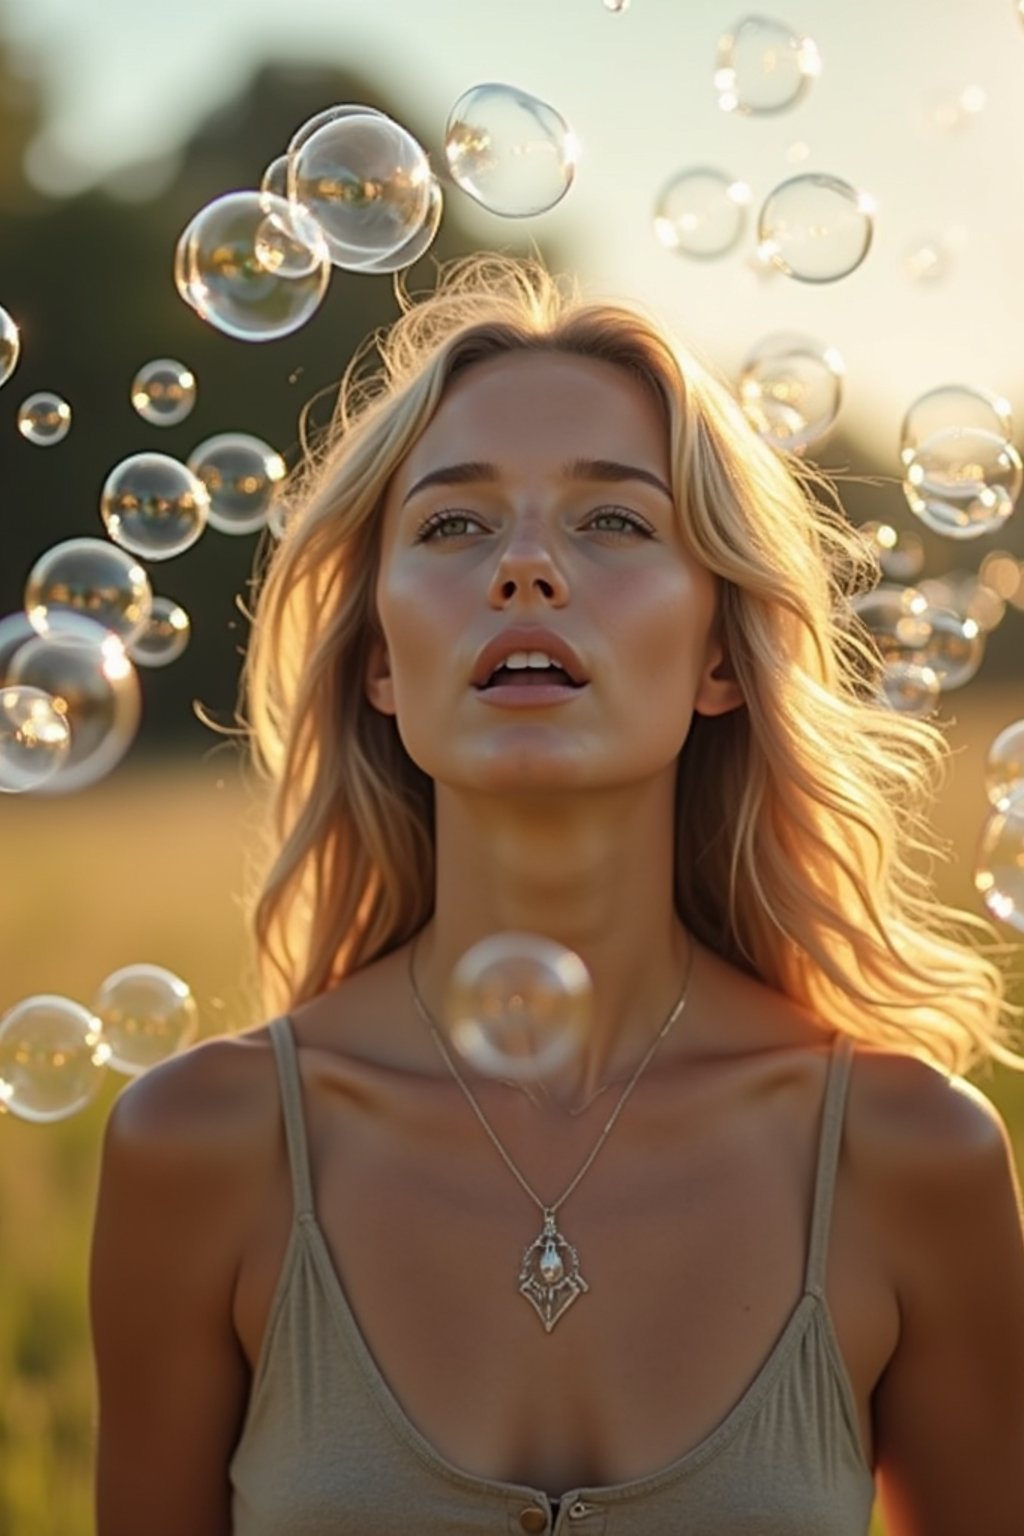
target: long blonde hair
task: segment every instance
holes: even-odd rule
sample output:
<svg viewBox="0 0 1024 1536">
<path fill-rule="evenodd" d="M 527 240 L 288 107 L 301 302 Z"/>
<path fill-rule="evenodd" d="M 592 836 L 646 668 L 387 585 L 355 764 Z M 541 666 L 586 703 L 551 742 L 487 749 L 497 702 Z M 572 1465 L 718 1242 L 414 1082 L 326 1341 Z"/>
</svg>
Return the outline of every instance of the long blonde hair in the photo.
<svg viewBox="0 0 1024 1536">
<path fill-rule="evenodd" d="M 435 876 L 433 783 L 406 754 L 393 719 L 372 708 L 363 691 L 368 645 L 380 628 L 374 605 L 384 495 L 392 474 L 429 423 L 453 375 L 510 350 L 559 351 L 607 360 L 647 382 L 665 408 L 681 533 L 692 553 L 716 576 L 722 636 L 746 706 L 721 717 L 695 716 L 678 765 L 674 901 L 681 921 L 704 944 L 857 1039 L 922 1057 L 950 1073 L 993 1060 L 1024 1070 L 1013 1043 L 1001 971 L 968 940 L 992 932 L 980 918 L 936 901 L 927 868 L 938 849 L 925 819 L 946 748 L 938 729 L 878 702 L 879 659 L 853 615 L 850 596 L 878 579 L 872 555 L 831 498 L 826 480 L 767 446 L 747 423 L 733 396 L 638 307 L 587 300 L 536 261 L 477 255 L 442 268 L 433 292 L 415 302 L 399 288 L 401 316 L 356 355 L 342 380 L 335 429 L 294 478 L 278 515 L 280 536 L 262 573 L 245 668 L 246 716 L 257 767 L 273 788 L 273 831 L 252 909 L 264 1002 L 273 1009 L 295 1006 L 408 940 L 432 914 Z"/>
</svg>

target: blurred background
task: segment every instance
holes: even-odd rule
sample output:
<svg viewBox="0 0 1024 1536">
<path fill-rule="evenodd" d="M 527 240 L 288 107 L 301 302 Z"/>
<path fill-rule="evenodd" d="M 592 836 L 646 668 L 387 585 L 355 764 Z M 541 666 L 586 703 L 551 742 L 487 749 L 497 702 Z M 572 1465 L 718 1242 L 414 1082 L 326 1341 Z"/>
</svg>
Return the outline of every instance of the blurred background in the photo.
<svg viewBox="0 0 1024 1536">
<path fill-rule="evenodd" d="M 953 751 L 934 819 L 951 852 L 936 881 L 944 898 L 981 912 L 971 875 L 986 805 L 983 763 L 993 736 L 1024 713 L 1024 592 L 1020 514 L 984 537 L 949 541 L 918 524 L 901 489 L 900 422 L 913 400 L 938 385 L 963 384 L 993 392 L 1024 417 L 1020 252 L 1024 235 L 1024 24 L 1013 0 L 979 6 L 967 0 L 863 0 L 857 7 L 783 4 L 770 14 L 818 44 L 822 73 L 790 109 L 756 117 L 722 110 L 714 84 L 717 41 L 744 13 L 718 0 L 635 0 L 617 11 L 601 0 L 512 0 L 473 7 L 450 0 L 293 0 L 288 7 L 182 0 L 165 9 L 116 0 L 0 0 L 0 301 L 21 327 L 22 361 L 0 394 L 3 543 L 0 559 L 0 617 L 18 610 L 32 562 L 61 539 L 104 536 L 97 505 L 104 478 L 124 456 L 149 449 L 182 457 L 215 432 L 253 432 L 296 464 L 301 411 L 325 424 L 343 366 L 368 332 L 396 315 L 391 278 L 334 270 L 326 300 L 309 324 L 288 337 L 254 346 L 220 333 L 183 303 L 171 280 L 175 242 L 194 213 L 220 193 L 253 187 L 302 122 L 332 103 L 364 102 L 397 117 L 424 146 L 447 197 L 439 236 L 409 286 L 429 287 L 432 261 L 481 248 L 539 249 L 553 267 L 572 269 L 589 291 L 636 297 L 664 314 L 705 361 L 735 384 L 746 354 L 767 334 L 801 331 L 838 350 L 845 362 L 842 405 L 831 432 L 808 456 L 840 476 L 843 503 L 854 524 L 879 521 L 921 539 L 922 577 L 972 590 L 998 554 L 999 591 L 984 603 L 985 660 L 968 685 L 943 694 L 937 713 Z M 25 996 L 58 992 L 87 1004 L 106 974 L 137 961 L 166 966 L 191 984 L 205 1036 L 259 1024 L 239 900 L 260 801 L 246 786 L 239 748 L 198 718 L 232 725 L 256 539 L 211 532 L 159 570 L 159 587 L 191 615 L 191 645 L 171 667 L 144 671 L 142 727 L 127 757 L 111 776 L 72 795 L 0 797 L 0 1015 Z M 0 1117 L 0 1536 L 84 1536 L 92 1530 L 93 1389 L 86 1323 L 87 1248 L 103 1122 L 124 1079 L 113 1075 L 88 1110 L 52 1126 Z M 506 81 L 554 105 L 570 123 L 581 144 L 575 182 L 559 205 L 537 218 L 498 218 L 450 182 L 443 152 L 446 116 L 461 93 L 484 81 Z M 873 244 L 862 265 L 838 282 L 795 282 L 757 256 L 756 209 L 776 184 L 806 171 L 841 176 L 877 203 Z M 750 186 L 751 208 L 742 239 L 715 260 L 668 250 L 654 235 L 654 203 L 679 171 L 710 166 Z M 130 383 L 143 362 L 179 357 L 196 375 L 197 405 L 180 426 L 151 427 L 131 407 Z M 67 439 L 44 450 L 23 438 L 15 422 L 23 398 L 45 388 L 62 394 L 74 413 Z M 1005 1113 L 1024 1167 L 1024 1082 L 996 1070 L 976 1079 Z"/>
</svg>

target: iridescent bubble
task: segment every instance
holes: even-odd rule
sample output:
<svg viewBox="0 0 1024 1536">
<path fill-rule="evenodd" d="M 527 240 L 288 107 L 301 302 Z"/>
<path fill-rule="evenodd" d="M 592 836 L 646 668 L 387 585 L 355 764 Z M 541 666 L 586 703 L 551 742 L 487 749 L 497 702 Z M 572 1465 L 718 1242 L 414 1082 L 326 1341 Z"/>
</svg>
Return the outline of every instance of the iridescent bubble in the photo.
<svg viewBox="0 0 1024 1536">
<path fill-rule="evenodd" d="M 1014 799 L 1024 795 L 1024 720 L 1018 720 L 1003 729 L 992 742 L 987 755 L 985 775 L 986 792 L 991 803 L 998 810 L 1005 811 Z"/>
<path fill-rule="evenodd" d="M 391 273 L 407 268 L 424 254 L 433 242 L 439 229 L 444 207 L 443 190 L 437 178 L 431 176 L 430 199 L 426 219 L 418 232 L 392 254 L 364 264 L 359 270 L 369 273 Z"/>
<path fill-rule="evenodd" d="M 359 103 L 333 104 L 305 120 L 294 133 L 287 147 L 286 158 L 292 158 L 314 134 L 326 125 L 350 116 L 371 116 L 387 118 L 387 114 L 369 105 Z"/>
<path fill-rule="evenodd" d="M 174 359 L 160 358 L 146 363 L 136 374 L 131 387 L 131 402 L 138 414 L 150 424 L 160 426 L 173 426 L 186 418 L 193 409 L 196 399 L 196 379 L 185 365 Z"/>
<path fill-rule="evenodd" d="M 21 1119 L 37 1123 L 49 1123 L 68 1118 L 87 1107 L 97 1095 L 107 1069 L 110 1049 L 101 1038 L 99 1022 L 88 1010 L 68 997 L 44 993 L 21 1000 L 0 1021 L 0 1106 Z"/>
<path fill-rule="evenodd" d="M 489 936 L 466 951 L 452 971 L 445 1003 L 445 1021 L 452 1045 L 480 1074 L 520 1082 L 542 1079 L 568 1062 L 577 1050 L 590 1020 L 592 989 L 588 971 L 577 954 L 554 941 L 533 933 L 505 932 Z"/>
<path fill-rule="evenodd" d="M 972 427 L 951 427 L 931 434 L 905 460 L 903 488 L 909 507 L 926 526 L 945 537 L 957 539 L 975 538 L 999 529 L 1011 515 L 1024 482 L 1024 467 L 1016 449 L 998 433 Z"/>
<path fill-rule="evenodd" d="M 198 1032 L 198 1010 L 189 986 L 183 979 L 165 968 L 147 963 L 136 963 L 115 971 L 102 982 L 93 1003 L 93 1012 L 102 1026 L 102 1036 L 110 1048 L 109 1066 L 114 1070 L 127 1075 L 136 1075 L 183 1050 L 196 1039 Z"/>
<path fill-rule="evenodd" d="M 27 687 L 1 687 L 0 692 L 0 792 L 17 793 L 32 791 L 50 779 L 65 764 L 70 744 L 70 727 L 50 696 L 39 689 Z"/>
<path fill-rule="evenodd" d="M 1012 409 L 1008 400 L 992 391 L 963 385 L 945 385 L 928 391 L 916 399 L 907 410 L 900 427 L 900 453 L 904 464 L 909 463 L 924 442 L 939 432 L 960 429 L 975 429 L 994 434 L 1006 442 L 1013 437 Z"/>
<path fill-rule="evenodd" d="M 564 197 L 573 181 L 579 151 L 577 139 L 562 116 L 552 106 L 512 86 L 488 82 L 472 88 L 461 96 L 450 112 L 445 131 L 444 150 L 452 177 L 460 187 L 490 212 L 507 217 L 530 217 L 551 209 Z"/>
<path fill-rule="evenodd" d="M 992 916 L 1024 933 L 1024 794 L 1014 794 L 1005 808 L 994 810 L 984 823 L 979 843 L 974 878 L 975 886 Z"/>
<path fill-rule="evenodd" d="M 286 467 L 280 455 L 260 438 L 243 433 L 225 433 L 209 438 L 192 451 L 187 461 L 188 469 L 204 484 L 209 500 L 209 523 L 223 533 L 241 535 L 258 530 L 266 524 L 277 489 L 286 476 Z"/>
<path fill-rule="evenodd" d="M 0 386 L 7 382 L 15 370 L 19 360 L 21 347 L 20 333 L 17 325 L 6 309 L 0 306 Z"/>
<path fill-rule="evenodd" d="M 844 372 L 843 359 L 835 348 L 798 335 L 783 334 L 766 337 L 746 356 L 740 376 L 739 393 L 744 412 L 756 430 L 776 447 L 797 453 L 824 436 L 835 420 L 841 404 Z"/>
<path fill-rule="evenodd" d="M 138 665 L 157 668 L 171 664 L 184 652 L 189 642 L 191 630 L 189 616 L 181 606 L 166 596 L 155 596 L 149 621 L 146 627 L 128 648 L 129 658 Z"/>
<path fill-rule="evenodd" d="M 852 606 L 860 622 L 867 628 L 885 663 L 920 660 L 919 649 L 930 639 L 931 627 L 927 598 L 915 588 L 883 583 L 868 592 L 856 595 L 852 600 Z"/>
<path fill-rule="evenodd" d="M 734 247 L 743 233 L 751 190 L 745 184 L 713 168 L 698 167 L 681 171 L 661 191 L 655 205 L 654 228 L 660 243 L 673 252 L 704 258 L 718 257 Z"/>
<path fill-rule="evenodd" d="M 322 231 L 332 263 L 343 267 L 389 256 L 417 233 L 429 212 L 431 173 L 425 152 L 413 136 L 400 125 L 381 113 L 349 113 L 326 122 L 302 141 L 297 150 L 289 152 L 288 184 L 290 198 L 316 220 Z"/>
<path fill-rule="evenodd" d="M 758 224 L 759 254 L 787 275 L 804 282 L 819 283 L 835 281 L 852 273 L 865 259 L 872 241 L 874 201 L 839 178 L 820 174 L 806 174 L 784 181 L 769 194 L 760 212 Z"/>
<path fill-rule="evenodd" d="M 148 621 L 152 605 L 152 592 L 145 569 L 126 552 L 101 539 L 78 538 L 61 542 L 45 552 L 33 565 L 27 579 L 24 597 L 25 610 L 33 627 L 41 634 L 66 628 L 80 631 L 73 619 L 84 618 L 113 633 L 125 644 L 141 633 Z"/>
<path fill-rule="evenodd" d="M 948 610 L 928 608 L 925 613 L 929 627 L 928 637 L 915 652 L 914 659 L 920 666 L 930 668 L 938 679 L 940 689 L 945 692 L 961 687 L 975 676 L 984 658 L 985 638 L 976 622 Z"/>
<path fill-rule="evenodd" d="M 101 492 L 100 514 L 110 538 L 123 548 L 149 560 L 169 559 L 191 547 L 203 533 L 209 516 L 209 497 L 206 488 L 190 469 L 175 458 L 155 452 L 134 454 L 120 462 L 108 475 Z"/>
<path fill-rule="evenodd" d="M 938 676 L 931 668 L 910 660 L 893 660 L 885 666 L 881 679 L 882 696 L 887 704 L 898 713 L 919 717 L 931 713 L 936 706 L 941 692 Z"/>
<path fill-rule="evenodd" d="M 327 245 L 316 221 L 306 212 L 267 192 L 234 192 L 208 203 L 192 220 L 179 241 L 174 274 L 179 291 L 200 316 L 226 334 L 244 341 L 269 341 L 293 333 L 312 317 L 324 297 L 331 271 Z"/>
<path fill-rule="evenodd" d="M 924 565 L 924 544 L 919 535 L 912 531 L 898 530 L 891 525 L 876 521 L 869 521 L 858 526 L 857 531 L 875 554 L 883 574 L 890 582 L 898 584 L 911 581 L 919 575 Z"/>
<path fill-rule="evenodd" d="M 71 407 L 62 397 L 50 391 L 41 391 L 32 394 L 23 401 L 17 413 L 17 426 L 22 436 L 36 446 L 51 446 L 62 441 L 70 430 L 71 420 Z"/>
<path fill-rule="evenodd" d="M 782 111 L 792 106 L 804 96 L 812 79 L 820 73 L 821 61 L 817 47 L 809 37 L 801 37 L 779 22 L 762 17 L 747 17 L 719 39 L 714 80 L 720 107 L 726 111 L 737 111 L 743 114 L 767 114 Z"/>
<path fill-rule="evenodd" d="M 63 628 L 21 644 L 8 663 L 5 686 L 26 686 L 40 689 L 53 699 L 55 708 L 69 724 L 71 739 L 67 757 L 62 767 L 37 790 L 42 795 L 74 792 L 100 780 L 122 760 L 136 736 L 141 711 L 140 692 L 136 673 L 119 638 L 87 619 L 78 619 L 75 628 Z"/>
</svg>

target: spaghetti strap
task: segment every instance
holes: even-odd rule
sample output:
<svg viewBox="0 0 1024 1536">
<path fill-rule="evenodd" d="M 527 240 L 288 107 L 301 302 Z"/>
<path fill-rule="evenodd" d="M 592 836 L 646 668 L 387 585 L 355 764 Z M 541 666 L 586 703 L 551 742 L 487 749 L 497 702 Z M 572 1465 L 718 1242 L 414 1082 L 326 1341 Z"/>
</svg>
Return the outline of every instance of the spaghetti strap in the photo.
<svg viewBox="0 0 1024 1536">
<path fill-rule="evenodd" d="M 852 1038 L 840 1032 L 834 1041 L 829 1061 L 820 1128 L 817 1167 L 805 1283 L 805 1290 L 824 1298 L 825 1266 L 835 1182 L 842 1135 L 843 1117 L 853 1050 Z"/>
<path fill-rule="evenodd" d="M 290 1020 L 286 1014 L 271 1021 L 269 1029 L 276 1054 L 282 1107 L 291 1173 L 295 1218 L 314 1215 L 301 1085 L 296 1048 Z"/>
</svg>

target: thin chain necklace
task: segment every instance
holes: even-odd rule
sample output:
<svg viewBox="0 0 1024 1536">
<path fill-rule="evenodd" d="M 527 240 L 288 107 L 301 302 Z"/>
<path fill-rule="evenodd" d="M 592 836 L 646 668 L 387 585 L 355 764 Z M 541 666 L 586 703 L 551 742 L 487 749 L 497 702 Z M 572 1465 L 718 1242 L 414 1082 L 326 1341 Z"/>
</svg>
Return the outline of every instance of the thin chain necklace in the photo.
<svg viewBox="0 0 1024 1536">
<path fill-rule="evenodd" d="M 580 1271 L 578 1252 L 557 1227 L 555 1217 L 559 1208 L 575 1189 L 592 1164 L 635 1085 L 671 1026 L 682 1012 L 688 995 L 695 948 L 691 941 L 682 990 L 647 1052 L 634 1072 L 589 1156 L 561 1196 L 550 1205 L 542 1201 L 514 1164 L 486 1119 L 476 1099 L 454 1064 L 435 1022 L 421 997 L 415 981 L 414 961 L 418 938 L 410 947 L 408 965 L 409 982 L 416 1007 L 429 1028 L 445 1061 L 491 1140 L 512 1173 L 543 1214 L 543 1226 L 540 1233 L 524 1251 L 518 1279 L 518 1290 L 532 1303 L 548 1334 L 576 1299 L 590 1288 Z"/>
</svg>

